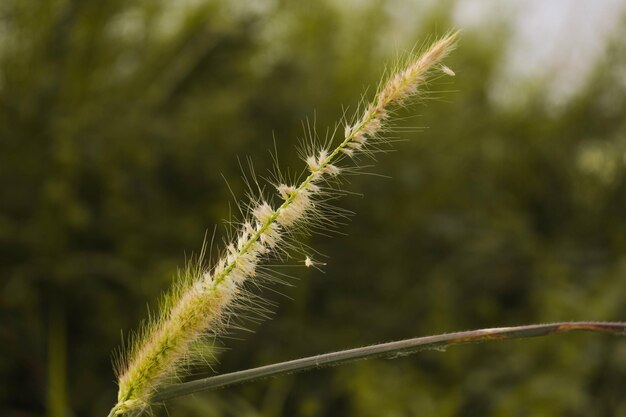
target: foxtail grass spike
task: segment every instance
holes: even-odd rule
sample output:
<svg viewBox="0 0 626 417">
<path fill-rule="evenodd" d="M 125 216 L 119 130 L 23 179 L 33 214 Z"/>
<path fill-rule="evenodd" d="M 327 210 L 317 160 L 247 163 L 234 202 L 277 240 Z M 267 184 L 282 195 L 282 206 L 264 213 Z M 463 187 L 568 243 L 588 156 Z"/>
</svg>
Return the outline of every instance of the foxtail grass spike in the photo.
<svg viewBox="0 0 626 417">
<path fill-rule="evenodd" d="M 139 415 L 150 407 L 156 392 L 184 372 L 186 364 L 193 359 L 193 346 L 204 337 L 215 337 L 224 332 L 243 305 L 256 311 L 259 316 L 265 316 L 267 308 L 248 288 L 253 283 L 263 279 L 266 270 L 258 267 L 269 259 L 281 257 L 293 242 L 293 233 L 300 228 L 309 227 L 327 219 L 328 213 L 324 212 L 328 198 L 329 186 L 346 171 L 352 169 L 346 159 L 355 161 L 360 154 L 370 154 L 379 149 L 383 140 L 382 133 L 395 108 L 419 93 L 432 70 L 441 70 L 440 62 L 453 48 L 457 35 L 454 33 L 441 38 L 383 83 L 374 98 L 351 123 L 346 122 L 343 130 L 344 136 L 333 150 L 312 142 L 302 153 L 308 169 L 304 180 L 298 184 L 288 184 L 279 179 L 274 185 L 281 202 L 275 209 L 267 197 L 257 196 L 248 209 L 249 213 L 239 226 L 231 242 L 226 243 L 221 258 L 210 267 L 205 266 L 202 257 L 188 266 L 180 275 L 178 282 L 163 304 L 158 316 L 140 332 L 118 366 L 118 400 L 110 415 Z M 307 267 L 315 264 L 308 256 L 304 262 Z"/>
</svg>

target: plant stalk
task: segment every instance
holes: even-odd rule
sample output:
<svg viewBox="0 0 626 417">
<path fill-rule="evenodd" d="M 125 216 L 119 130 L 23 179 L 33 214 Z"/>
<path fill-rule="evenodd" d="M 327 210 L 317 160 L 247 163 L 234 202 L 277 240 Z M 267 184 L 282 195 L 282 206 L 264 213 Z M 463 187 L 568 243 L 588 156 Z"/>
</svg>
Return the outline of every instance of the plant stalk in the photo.
<svg viewBox="0 0 626 417">
<path fill-rule="evenodd" d="M 160 402 L 206 390 L 210 390 L 253 381 L 273 376 L 278 376 L 317 368 L 318 369 L 360 360 L 381 357 L 392 359 L 426 350 L 441 350 L 453 345 L 545 336 L 576 331 L 583 331 L 621 335 L 626 335 L 626 322 L 560 322 L 549 324 L 540 324 L 475 330 L 408 339 L 313 356 L 215 376 L 163 387 L 153 396 L 154 402 Z"/>
</svg>

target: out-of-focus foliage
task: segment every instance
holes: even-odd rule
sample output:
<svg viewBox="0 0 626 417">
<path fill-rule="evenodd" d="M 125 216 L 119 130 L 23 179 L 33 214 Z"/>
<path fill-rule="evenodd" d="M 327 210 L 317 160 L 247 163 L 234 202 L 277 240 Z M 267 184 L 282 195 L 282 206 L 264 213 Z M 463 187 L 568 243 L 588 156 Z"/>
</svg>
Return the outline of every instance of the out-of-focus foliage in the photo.
<svg viewBox="0 0 626 417">
<path fill-rule="evenodd" d="M 270 2 L 188 1 L 2 0 L 0 12 L 0 415 L 103 415 L 113 403 L 116 391 L 109 353 L 120 344 L 120 330 L 134 330 L 187 255 L 198 250 L 206 231 L 228 216 L 233 200 L 223 175 L 237 198 L 244 192 L 238 158 L 251 157 L 259 174 L 270 168 L 273 139 L 285 166 L 299 167 L 293 147 L 301 133 L 301 120 L 314 117 L 321 132 L 333 125 L 345 105 L 354 108 L 365 86 L 375 86 L 384 64 L 396 50 L 388 43 L 395 26 L 385 2 Z M 281 303 L 275 320 L 256 327 L 241 340 L 230 340 L 219 371 L 228 371 L 301 356 L 394 339 L 481 327 L 579 319 L 618 320 L 626 318 L 626 99 L 624 80 L 626 47 L 619 33 L 592 78 L 571 101 L 557 111 L 544 104 L 541 87 L 525 107 L 500 109 L 489 98 L 490 81 L 507 47 L 506 30 L 497 21 L 485 29 L 493 36 L 467 31 L 450 62 L 459 76 L 432 84 L 441 99 L 401 112 L 409 118 L 402 126 L 430 126 L 419 134 L 399 129 L 398 153 L 382 156 L 374 171 L 394 178 L 355 177 L 349 189 L 367 196 L 343 198 L 342 205 L 358 213 L 344 237 L 312 239 L 311 244 L 330 256 L 325 274 L 297 269 L 295 287 L 279 289 L 291 299 L 270 295 Z M 258 383 L 177 400 L 169 410 L 172 416 L 392 416 L 415 415 L 460 416 L 581 416 L 626 415 L 626 345 L 621 339 L 599 336 L 574 336 L 459 348 L 389 361 L 373 361 Z M 417 19 L 408 46 L 450 26 L 447 1 Z"/>
</svg>

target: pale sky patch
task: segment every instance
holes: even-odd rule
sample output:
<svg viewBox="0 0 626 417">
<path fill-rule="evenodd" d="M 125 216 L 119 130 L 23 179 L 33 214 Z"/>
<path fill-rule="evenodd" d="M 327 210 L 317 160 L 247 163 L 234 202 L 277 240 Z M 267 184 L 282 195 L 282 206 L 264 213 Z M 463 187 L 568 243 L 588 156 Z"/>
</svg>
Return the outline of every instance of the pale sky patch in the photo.
<svg viewBox="0 0 626 417">
<path fill-rule="evenodd" d="M 479 31 L 490 23 L 490 19 L 503 18 L 510 22 L 512 35 L 500 73 L 494 81 L 493 97 L 496 101 L 513 102 L 525 99 L 521 86 L 532 84 L 533 80 L 546 81 L 548 86 L 547 98 L 552 104 L 557 106 L 564 103 L 576 92 L 589 76 L 598 60 L 605 54 L 607 41 L 624 22 L 626 10 L 626 0 L 506 0 L 467 0 L 458 2 L 455 12 L 455 20 L 460 27 Z"/>
</svg>

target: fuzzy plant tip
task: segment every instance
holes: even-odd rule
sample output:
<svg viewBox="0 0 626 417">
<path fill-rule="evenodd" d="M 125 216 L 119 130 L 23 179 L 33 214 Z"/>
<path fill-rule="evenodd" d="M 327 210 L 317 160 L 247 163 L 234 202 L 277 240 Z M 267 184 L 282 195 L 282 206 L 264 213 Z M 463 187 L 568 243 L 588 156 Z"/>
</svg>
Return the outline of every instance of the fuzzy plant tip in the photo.
<svg viewBox="0 0 626 417">
<path fill-rule="evenodd" d="M 358 168 L 359 155 L 370 156 L 382 147 L 385 131 L 395 108 L 404 104 L 419 93 L 434 73 L 453 75 L 452 70 L 442 64 L 442 60 L 454 47 L 457 33 L 450 33 L 431 44 L 418 56 L 413 55 L 386 78 L 371 101 L 362 107 L 352 119 L 339 122 L 341 135 L 323 144 L 314 141 L 301 150 L 302 158 L 306 167 L 301 182 L 293 184 L 279 177 L 273 185 L 274 196 L 257 195 L 241 210 L 242 218 L 237 221 L 221 252 L 209 266 L 201 256 L 179 274 L 170 293 L 165 296 L 158 313 L 143 329 L 133 336 L 128 350 L 118 362 L 118 401 L 111 411 L 109 416 L 126 415 L 137 416 L 150 410 L 154 396 L 164 385 L 177 381 L 191 362 L 199 360 L 195 349 L 202 340 L 214 341 L 236 323 L 238 314 L 245 308 L 247 318 L 251 310 L 257 317 L 266 318 L 271 307 L 252 289 L 280 281 L 280 273 L 272 275 L 270 263 L 288 258 L 295 248 L 302 248 L 297 239 L 303 228 L 310 231 L 327 230 L 329 226 L 337 224 L 331 216 L 341 210 L 328 204 L 336 199 L 332 192 L 337 192 L 341 176 Z M 301 249 L 302 257 L 298 262 L 308 267 L 325 265 L 313 260 L 312 254 Z"/>
</svg>

